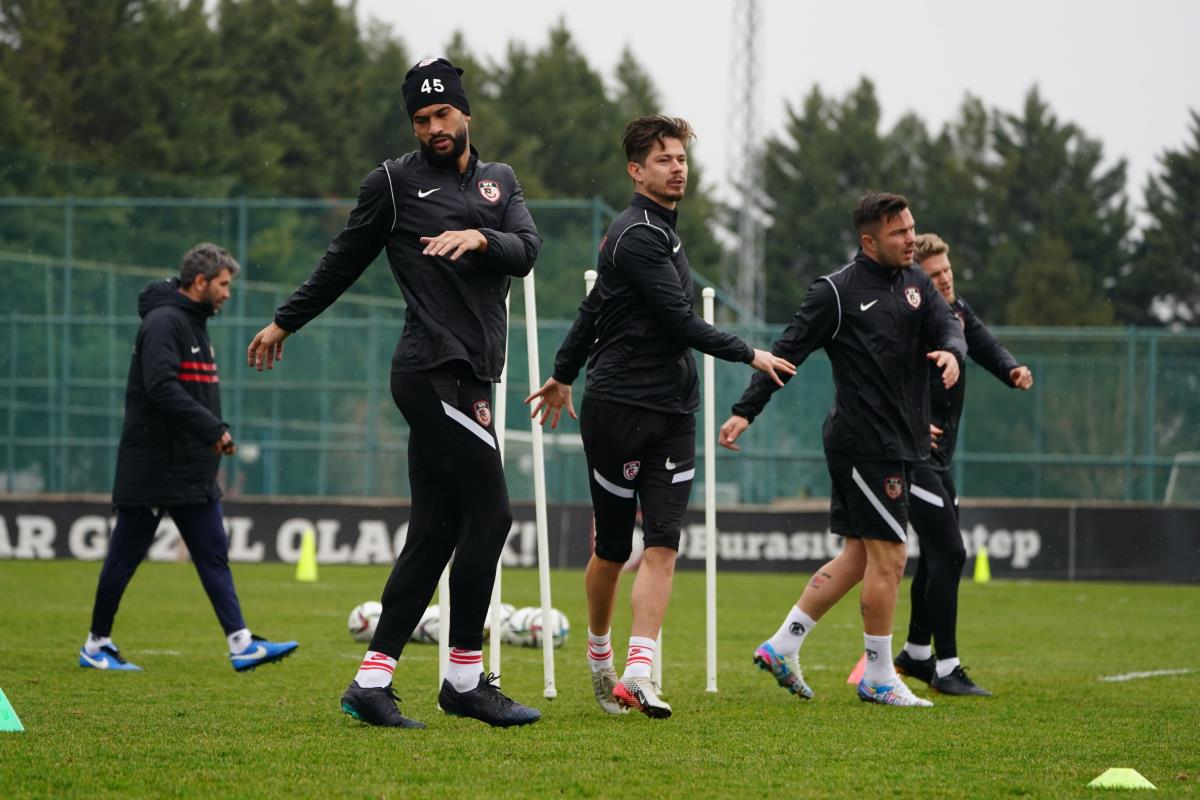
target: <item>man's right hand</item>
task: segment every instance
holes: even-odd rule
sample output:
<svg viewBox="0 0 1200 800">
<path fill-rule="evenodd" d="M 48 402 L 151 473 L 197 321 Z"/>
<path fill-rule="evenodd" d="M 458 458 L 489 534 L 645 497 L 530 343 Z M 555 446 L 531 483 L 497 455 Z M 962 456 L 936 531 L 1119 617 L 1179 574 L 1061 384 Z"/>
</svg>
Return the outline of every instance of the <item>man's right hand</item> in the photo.
<svg viewBox="0 0 1200 800">
<path fill-rule="evenodd" d="M 749 426 L 750 422 L 744 417 L 737 415 L 732 415 L 721 427 L 719 433 L 719 443 L 728 449 L 736 451 L 740 451 L 741 447 L 735 444 L 737 439 Z"/>
<path fill-rule="evenodd" d="M 944 432 L 942 429 L 930 423 L 931 449 L 938 449 L 937 441 Z"/>
<path fill-rule="evenodd" d="M 248 366 L 255 367 L 258 371 L 262 371 L 264 367 L 264 361 L 267 369 L 272 369 L 275 361 L 281 361 L 283 356 L 283 341 L 291 334 L 273 322 L 256 334 L 249 346 L 247 352 L 247 360 Z"/>
<path fill-rule="evenodd" d="M 778 371 L 793 377 L 796 373 L 796 368 L 792 363 L 765 350 L 754 349 L 754 358 L 750 366 L 769 375 L 779 387 L 785 384 L 776 372 Z"/>
</svg>

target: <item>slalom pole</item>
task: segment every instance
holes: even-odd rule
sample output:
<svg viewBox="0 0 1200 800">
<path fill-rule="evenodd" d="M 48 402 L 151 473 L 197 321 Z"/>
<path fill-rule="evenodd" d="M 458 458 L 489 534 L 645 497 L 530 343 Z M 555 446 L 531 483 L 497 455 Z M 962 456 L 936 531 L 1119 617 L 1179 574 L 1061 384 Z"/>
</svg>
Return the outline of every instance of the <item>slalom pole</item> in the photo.
<svg viewBox="0 0 1200 800">
<path fill-rule="evenodd" d="M 501 589 L 502 579 L 503 554 L 498 560 L 493 586 L 489 611 L 490 623 L 489 650 L 489 671 L 498 678 L 495 685 L 500 686 L 501 662 L 502 613 L 501 609 L 502 597 Z M 506 449 L 507 375 L 507 336 L 505 350 L 505 362 L 497 385 L 494 405 L 495 413 L 495 428 L 502 468 Z M 506 294 L 505 303 L 507 320 L 509 308 L 509 298 Z"/>
<path fill-rule="evenodd" d="M 538 420 L 530 418 L 533 458 L 539 583 L 542 613 L 542 637 L 544 680 L 543 697 L 551 699 L 557 696 L 555 675 L 553 635 L 546 635 L 553 625 L 550 583 L 543 432 Z M 531 273 L 524 277 L 525 312 L 526 320 L 529 386 L 531 394 L 540 388 L 540 376 L 536 300 L 534 279 Z"/>
<path fill-rule="evenodd" d="M 715 505 L 716 461 L 715 444 L 716 440 L 715 403 L 715 358 L 707 353 L 703 356 L 704 412 L 705 492 L 704 496 L 706 551 L 706 630 L 707 692 L 717 692 L 717 639 L 716 594 L 716 509 Z M 715 290 L 709 286 L 702 290 L 704 320 L 710 324 L 714 324 L 714 306 Z"/>
</svg>

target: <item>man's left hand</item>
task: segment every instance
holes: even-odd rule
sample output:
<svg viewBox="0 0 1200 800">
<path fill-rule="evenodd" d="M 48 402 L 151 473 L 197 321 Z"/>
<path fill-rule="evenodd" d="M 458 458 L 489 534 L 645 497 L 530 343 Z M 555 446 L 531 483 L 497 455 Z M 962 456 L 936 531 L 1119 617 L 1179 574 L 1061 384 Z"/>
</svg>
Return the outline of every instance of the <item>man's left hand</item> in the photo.
<svg viewBox="0 0 1200 800">
<path fill-rule="evenodd" d="M 486 252 L 488 247 L 487 239 L 480 231 L 473 229 L 466 230 L 446 231 L 435 237 L 420 237 L 420 242 L 425 245 L 422 255 L 432 256 L 447 256 L 452 261 L 457 261 L 463 253 L 469 251 Z"/>
<path fill-rule="evenodd" d="M 1025 366 L 1019 366 L 1010 371 L 1010 379 L 1015 387 L 1024 390 L 1029 390 L 1033 384 L 1033 377 L 1031 371 Z"/>
</svg>

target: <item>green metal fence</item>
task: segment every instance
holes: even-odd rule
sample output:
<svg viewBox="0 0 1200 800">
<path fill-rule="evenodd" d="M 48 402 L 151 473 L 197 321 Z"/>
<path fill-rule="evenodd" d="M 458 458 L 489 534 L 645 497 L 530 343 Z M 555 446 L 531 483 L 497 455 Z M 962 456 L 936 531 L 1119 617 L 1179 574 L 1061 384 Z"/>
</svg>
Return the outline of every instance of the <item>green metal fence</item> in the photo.
<svg viewBox="0 0 1200 800">
<path fill-rule="evenodd" d="M 275 371 L 259 374 L 244 366 L 245 346 L 290 290 L 305 277 L 350 208 L 341 201 L 250 201 L 0 198 L 0 269 L 8 299 L 0 313 L 0 491 L 105 492 L 111 485 L 130 347 L 137 327 L 136 296 L 145 282 L 172 274 L 181 252 L 198 240 L 230 245 L 245 267 L 224 313 L 209 324 L 221 370 L 224 411 L 242 451 L 225 463 L 222 481 L 229 494 L 400 497 L 407 495 L 406 428 L 388 393 L 390 355 L 403 325 L 403 306 L 386 265 L 377 262 L 338 303 L 287 343 L 286 359 Z M 975 496 L 1150 500 L 1200 501 L 1200 335 L 1153 329 L 996 329 L 1001 340 L 1036 374 L 1034 391 L 1010 391 L 980 368 L 968 367 L 968 399 L 954 472 L 961 494 Z M 720 497 L 727 502 L 759 503 L 829 494 L 819 432 L 833 395 L 828 363 L 817 353 L 746 434 L 742 454 L 719 450 Z M 538 266 L 540 374 L 546 376 L 582 291 L 582 271 L 592 265 L 597 241 L 612 211 L 595 202 L 530 203 L 546 242 Z M 509 372 L 509 477 L 514 499 L 533 497 L 528 422 L 520 404 L 529 389 L 522 296 L 517 281 L 512 300 Z M 546 443 L 549 496 L 583 502 L 588 492 L 576 423 L 568 420 Z M 717 422 L 723 420 L 750 375 L 747 367 L 717 362 Z M 730 327 L 761 347 L 770 344 L 781 326 Z"/>
</svg>

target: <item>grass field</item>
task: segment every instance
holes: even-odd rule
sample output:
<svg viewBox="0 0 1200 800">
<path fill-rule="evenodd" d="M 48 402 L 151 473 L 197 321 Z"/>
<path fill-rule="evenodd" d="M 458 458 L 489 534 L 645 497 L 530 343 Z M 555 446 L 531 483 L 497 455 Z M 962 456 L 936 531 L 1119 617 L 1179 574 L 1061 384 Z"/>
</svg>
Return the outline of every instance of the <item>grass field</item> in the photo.
<svg viewBox="0 0 1200 800">
<path fill-rule="evenodd" d="M 719 694 L 705 693 L 703 574 L 680 575 L 665 632 L 665 690 L 677 713 L 668 721 L 604 716 L 594 704 L 584 658 L 586 629 L 580 572 L 554 573 L 554 604 L 569 614 L 574 632 L 558 654 L 558 699 L 542 699 L 541 651 L 505 646 L 504 690 L 543 709 L 543 721 L 523 729 L 498 730 L 436 712 L 436 647 L 411 645 L 396 672 L 404 712 L 429 724 L 426 731 L 371 730 L 339 712 L 337 702 L 363 651 L 345 632 L 345 618 L 355 603 L 378 597 L 387 569 L 324 566 L 317 584 L 297 584 L 281 565 L 235 566 L 239 589 L 251 628 L 271 637 L 301 640 L 299 652 L 283 663 L 239 676 L 227 665 L 223 637 L 189 564 L 143 564 L 126 596 L 113 637 L 145 673 L 110 674 L 76 667 L 77 651 L 86 633 L 98 563 L 0 561 L 0 685 L 17 709 L 28 732 L 0 735 L 0 797 L 710 797 L 1096 797 L 1104 793 L 1085 784 L 1109 766 L 1134 767 L 1159 787 L 1158 796 L 1200 796 L 1200 672 L 1114 683 L 1098 680 L 1117 673 L 1200 667 L 1200 587 L 1087 583 L 964 583 L 959 649 L 974 678 L 998 695 L 987 700 L 936 697 L 934 709 L 895 709 L 861 704 L 844 680 L 862 650 L 856 602 L 849 600 L 828 615 L 806 645 L 803 667 L 818 697 L 808 703 L 790 697 L 749 663 L 753 646 L 772 632 L 801 588 L 803 576 L 728 574 L 720 576 Z M 508 571 L 505 576 L 506 600 L 519 606 L 537 603 L 535 571 Z M 627 600 L 622 600 L 613 640 L 628 636 Z M 908 614 L 905 595 L 897 616 L 898 648 Z"/>
</svg>

